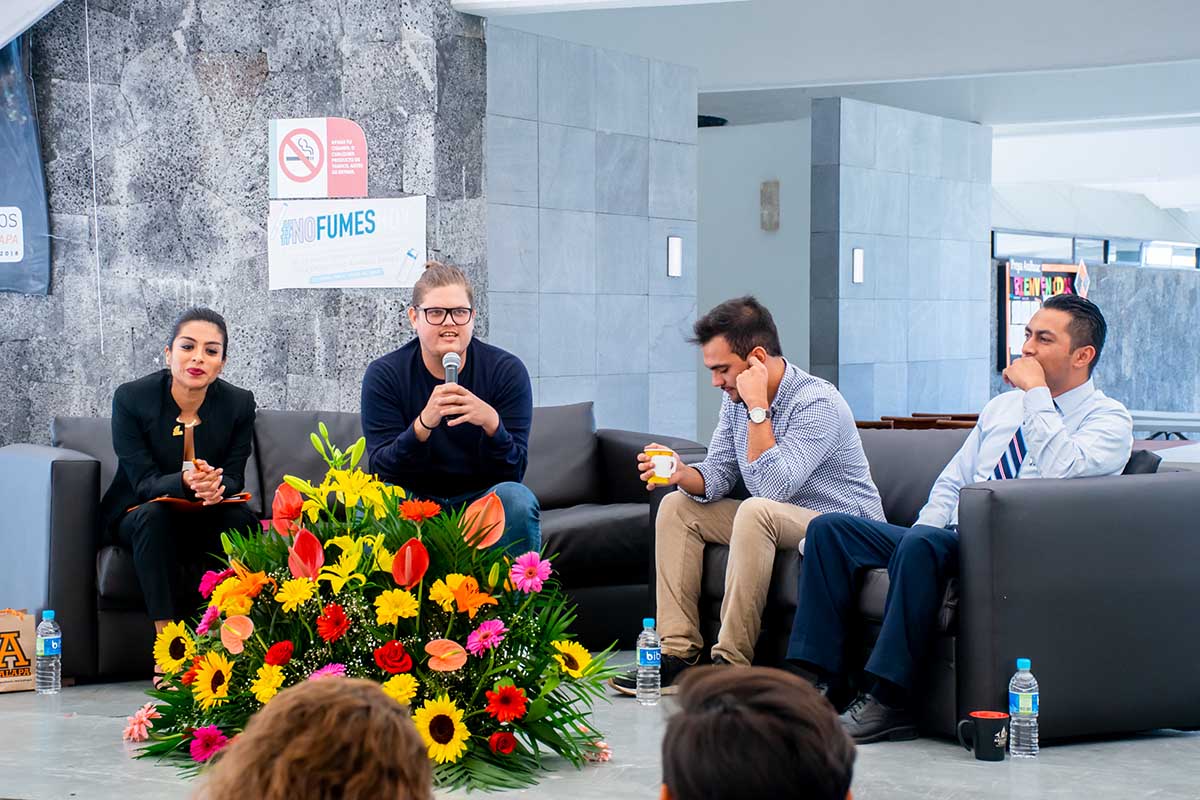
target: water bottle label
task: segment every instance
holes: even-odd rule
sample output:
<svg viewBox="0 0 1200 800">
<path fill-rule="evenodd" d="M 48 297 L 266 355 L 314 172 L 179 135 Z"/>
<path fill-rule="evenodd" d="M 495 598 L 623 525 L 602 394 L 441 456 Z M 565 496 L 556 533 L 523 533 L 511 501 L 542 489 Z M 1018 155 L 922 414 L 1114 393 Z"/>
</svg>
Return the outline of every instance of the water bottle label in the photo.
<svg viewBox="0 0 1200 800">
<path fill-rule="evenodd" d="M 1009 693 L 1009 711 L 1010 717 L 1014 717 L 1018 715 L 1034 715 L 1038 714 L 1039 702 L 1039 693 L 1035 692 L 1029 693 L 1010 692 Z"/>
<path fill-rule="evenodd" d="M 649 667 L 658 668 L 660 665 L 660 656 L 661 658 L 660 648 L 656 647 L 638 647 L 638 667 Z"/>
<path fill-rule="evenodd" d="M 36 655 L 40 657 L 61 655 L 61 636 L 54 636 L 46 637 L 40 636 L 36 638 Z"/>
</svg>

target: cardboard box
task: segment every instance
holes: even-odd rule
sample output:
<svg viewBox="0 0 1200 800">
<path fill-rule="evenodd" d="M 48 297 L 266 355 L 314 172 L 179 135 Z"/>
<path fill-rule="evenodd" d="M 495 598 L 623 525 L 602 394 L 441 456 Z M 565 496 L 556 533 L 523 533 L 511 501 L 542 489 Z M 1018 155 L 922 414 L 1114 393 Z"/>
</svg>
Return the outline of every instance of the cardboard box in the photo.
<svg viewBox="0 0 1200 800">
<path fill-rule="evenodd" d="M 0 609 L 0 693 L 18 691 L 26 691 L 35 689 L 34 662 L 36 642 L 35 616 L 24 610 Z"/>
</svg>

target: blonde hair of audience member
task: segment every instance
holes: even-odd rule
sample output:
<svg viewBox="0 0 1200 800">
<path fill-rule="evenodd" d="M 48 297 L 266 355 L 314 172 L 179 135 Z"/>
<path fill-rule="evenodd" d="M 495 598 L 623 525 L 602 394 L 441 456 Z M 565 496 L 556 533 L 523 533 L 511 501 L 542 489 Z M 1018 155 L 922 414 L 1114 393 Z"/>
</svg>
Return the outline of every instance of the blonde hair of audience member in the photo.
<svg viewBox="0 0 1200 800">
<path fill-rule="evenodd" d="M 219 757 L 208 779 L 196 796 L 198 800 L 383 800 L 432 800 L 432 771 L 426 748 L 406 709 L 384 693 L 377 684 L 367 680 L 334 677 L 303 682 L 280 693 L 252 718 L 246 728 Z"/>
<path fill-rule="evenodd" d="M 727 666 L 690 669 L 683 673 L 678 693 L 679 711 L 670 718 L 662 742 L 663 781 L 660 800 L 739 800 L 743 798 L 793 798 L 797 800 L 852 800 L 851 785 L 856 746 L 842 728 L 832 705 L 806 680 L 777 668 Z"/>
</svg>

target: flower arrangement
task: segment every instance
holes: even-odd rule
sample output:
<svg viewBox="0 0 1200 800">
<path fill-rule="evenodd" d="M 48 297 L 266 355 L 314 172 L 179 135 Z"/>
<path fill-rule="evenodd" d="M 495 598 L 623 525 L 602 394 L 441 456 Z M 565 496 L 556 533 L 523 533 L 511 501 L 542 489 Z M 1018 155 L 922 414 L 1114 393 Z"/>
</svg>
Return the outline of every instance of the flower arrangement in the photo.
<svg viewBox="0 0 1200 800">
<path fill-rule="evenodd" d="M 436 503 L 406 498 L 403 489 L 384 484 L 356 468 L 366 446 L 362 438 L 346 452 L 333 447 L 324 424 L 311 440 L 330 468 L 319 486 L 289 475 L 275 493 L 272 530 L 250 534 L 231 532 L 221 535 L 227 568 L 207 573 L 198 588 L 205 602 L 194 626 L 172 621 L 155 640 L 154 657 L 164 679 L 149 695 L 156 699 L 130 718 L 125 738 L 147 742 L 141 754 L 179 759 L 191 769 L 208 762 L 235 738 L 253 714 L 283 689 L 302 681 L 352 676 L 376 680 L 387 695 L 408 707 L 432 758 L 436 783 L 451 788 L 510 789 L 534 784 L 547 752 L 557 753 L 577 767 L 605 757 L 607 746 L 591 725 L 591 704 L 602 695 L 610 650 L 594 655 L 570 637 L 574 613 L 557 584 L 550 561 L 533 551 L 516 557 L 492 548 L 504 531 L 503 507 L 493 493 L 460 510 L 440 508 Z"/>
</svg>

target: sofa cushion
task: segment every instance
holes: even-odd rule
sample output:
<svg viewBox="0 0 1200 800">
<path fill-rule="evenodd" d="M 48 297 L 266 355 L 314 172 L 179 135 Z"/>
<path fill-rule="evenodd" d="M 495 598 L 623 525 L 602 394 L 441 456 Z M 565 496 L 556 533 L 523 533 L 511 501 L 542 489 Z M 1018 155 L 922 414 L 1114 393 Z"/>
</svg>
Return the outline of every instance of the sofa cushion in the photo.
<svg viewBox="0 0 1200 800">
<path fill-rule="evenodd" d="M 877 623 L 882 622 L 890 582 L 886 569 L 874 569 L 863 574 L 858 601 L 858 611 L 865 619 Z M 958 579 L 952 578 L 948 583 L 938 615 L 938 631 L 942 633 L 955 634 L 959 599 Z"/>
<path fill-rule="evenodd" d="M 334 445 L 345 451 L 363 435 L 359 414 L 342 412 L 258 410 L 255 426 L 255 444 L 261 476 L 265 516 L 269 515 L 275 491 L 282 482 L 285 474 L 295 475 L 312 483 L 321 483 L 329 467 L 311 444 L 311 434 L 318 432 L 319 422 L 324 422 Z M 359 466 L 367 470 L 365 454 Z"/>
<path fill-rule="evenodd" d="M 1159 455 L 1149 450 L 1139 449 L 1132 452 L 1131 456 L 1124 469 L 1122 474 L 1126 475 L 1143 474 L 1153 474 L 1157 472 L 1162 459 Z"/>
<path fill-rule="evenodd" d="M 886 520 L 893 524 L 909 527 L 914 523 L 937 477 L 962 445 L 971 431 L 962 429 L 938 430 L 884 430 L 866 429 L 859 432 L 874 482 L 880 493 Z"/>
<path fill-rule="evenodd" d="M 650 543 L 650 524 L 647 504 L 587 504 L 561 509 L 543 510 L 541 523 L 544 551 L 554 557 L 553 566 L 567 588 L 628 584 L 644 584 L 649 580 L 647 559 Z"/>
<path fill-rule="evenodd" d="M 592 402 L 534 408 L 528 451 L 528 465 L 523 483 L 533 491 L 543 509 L 562 509 L 598 501 L 601 496 L 598 449 Z"/>
</svg>

